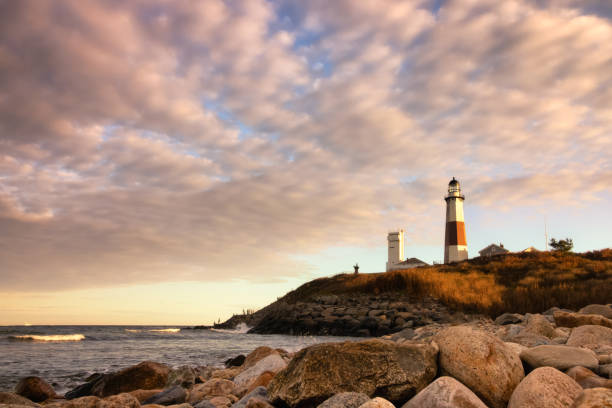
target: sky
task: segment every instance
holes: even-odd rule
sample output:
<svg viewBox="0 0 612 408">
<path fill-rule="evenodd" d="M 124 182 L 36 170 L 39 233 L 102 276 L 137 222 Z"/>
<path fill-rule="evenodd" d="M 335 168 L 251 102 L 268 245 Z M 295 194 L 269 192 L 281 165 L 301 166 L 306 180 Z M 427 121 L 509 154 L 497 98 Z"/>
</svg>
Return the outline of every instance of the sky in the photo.
<svg viewBox="0 0 612 408">
<path fill-rule="evenodd" d="M 449 179 L 459 178 L 464 192 L 466 229 L 470 257 L 489 244 L 501 242 L 513 252 L 532 246 L 544 250 L 546 225 L 549 238 L 573 238 L 576 252 L 610 247 L 612 188 L 612 4 L 607 0 L 319 0 L 135 1 L 101 0 L 0 1 L 0 324 L 208 324 L 248 308 L 258 309 L 310 279 L 349 271 L 357 261 L 364 273 L 385 270 L 387 231 L 406 229 L 406 255 L 430 262 L 443 260 L 445 194 Z"/>
</svg>

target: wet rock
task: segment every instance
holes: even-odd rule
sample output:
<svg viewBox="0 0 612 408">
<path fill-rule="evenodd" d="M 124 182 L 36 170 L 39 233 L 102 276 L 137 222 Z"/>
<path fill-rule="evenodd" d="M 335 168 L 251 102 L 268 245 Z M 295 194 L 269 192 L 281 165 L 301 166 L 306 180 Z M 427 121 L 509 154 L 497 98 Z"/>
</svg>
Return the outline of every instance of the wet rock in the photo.
<svg viewBox="0 0 612 408">
<path fill-rule="evenodd" d="M 483 331 L 475 330 L 465 326 L 454 326 L 446 329 L 437 334 L 434 338 L 440 349 L 439 362 L 442 372 L 447 374 L 459 380 L 475 393 L 488 405 L 492 408 L 505 408 L 508 401 L 514 389 L 524 377 L 524 370 L 520 359 L 514 351 L 497 338 Z"/>
<path fill-rule="evenodd" d="M 577 367 L 573 367 L 566 371 L 566 374 L 577 382 L 583 389 L 592 388 L 607 388 L 612 389 L 612 380 L 601 377 L 596 374 L 587 368 L 578 366 Z"/>
<path fill-rule="evenodd" d="M 279 354 L 272 354 L 260 360 L 255 364 L 236 376 L 234 379 L 234 383 L 238 386 L 244 386 L 248 387 L 261 375 L 265 372 L 269 372 L 276 373 L 285 368 L 287 364 Z"/>
<path fill-rule="evenodd" d="M 496 318 L 495 321 L 496 324 L 500 325 L 517 324 L 522 322 L 524 317 L 519 314 L 513 313 L 504 313 Z"/>
<path fill-rule="evenodd" d="M 564 345 L 544 345 L 525 350 L 520 354 L 520 358 L 532 368 L 547 366 L 556 368 L 563 371 L 575 366 L 581 366 L 593 369 L 598 368 L 598 361 L 595 354 L 590 350 Z"/>
<path fill-rule="evenodd" d="M 35 403 L 29 399 L 15 393 L 5 392 L 0 392 L 0 404 L 9 404 L 26 406 L 31 407 L 40 407 L 40 405 Z"/>
<path fill-rule="evenodd" d="M 594 304 L 586 306 L 579 310 L 578 313 L 585 314 L 595 314 L 600 315 L 608 319 L 612 319 L 612 308 L 608 305 Z"/>
<path fill-rule="evenodd" d="M 357 392 L 342 392 L 332 396 L 316 407 L 319 408 L 357 408 L 366 402 L 370 400 L 369 396 L 365 394 Z"/>
<path fill-rule="evenodd" d="M 152 389 L 163 388 L 167 382 L 170 368 L 163 364 L 147 361 L 137 365 L 129 367 L 113 374 L 105 375 L 93 385 L 91 391 L 94 396 L 104 397 L 127 392 L 139 389 Z"/>
<path fill-rule="evenodd" d="M 370 400 L 361 405 L 359 408 L 395 408 L 395 406 L 389 401 L 383 398 L 377 397 L 375 398 Z"/>
<path fill-rule="evenodd" d="M 487 406 L 468 388 L 462 383 L 451 377 L 444 376 L 437 379 L 401 407 L 404 408 L 487 408 Z"/>
<path fill-rule="evenodd" d="M 612 390 L 605 388 L 591 388 L 583 391 L 576 399 L 571 407 L 572 408 L 607 408 L 612 407 Z"/>
<path fill-rule="evenodd" d="M 187 395 L 186 391 L 179 385 L 163 391 L 151 397 L 144 401 L 144 404 L 149 404 L 168 405 L 184 403 L 186 399 Z"/>
<path fill-rule="evenodd" d="M 550 367 L 540 367 L 531 372 L 516 388 L 513 393 L 508 404 L 508 408 L 565 408 L 569 407 L 577 396 L 582 392 L 582 388 L 573 379 L 554 368 Z"/>
<path fill-rule="evenodd" d="M 397 344 L 391 341 L 373 339 L 359 342 L 329 343 L 315 345 L 304 349 L 297 353 L 286 369 L 277 374 L 268 389 L 270 399 L 274 405 L 285 404 L 293 407 L 319 404 L 338 392 L 362 392 L 370 396 L 381 396 L 393 402 L 402 402 L 414 395 L 428 384 L 434 377 L 437 371 L 436 359 L 438 350 L 435 346 L 424 344 Z"/>
<path fill-rule="evenodd" d="M 234 367 L 238 367 L 243 365 L 245 361 L 246 357 L 243 355 L 239 355 L 237 356 L 229 359 L 224 362 L 226 368 Z"/>
<path fill-rule="evenodd" d="M 65 393 L 65 399 L 73 399 L 78 398 L 83 396 L 87 396 L 92 394 L 92 389 L 95 384 L 105 376 L 99 373 L 95 373 L 86 379 L 87 382 Z"/>
<path fill-rule="evenodd" d="M 594 350 L 599 348 L 602 346 L 607 346 L 612 347 L 612 330 L 611 328 L 595 325 L 584 325 L 573 329 L 568 339 L 566 344 L 570 346 L 582 347 L 589 348 Z"/>
<path fill-rule="evenodd" d="M 605 318 L 601 315 L 597 314 L 591 314 L 571 313 L 560 311 L 558 311 L 553 314 L 557 326 L 563 327 L 567 327 L 571 328 L 576 327 L 587 325 L 597 325 L 612 328 L 612 319 Z"/>
<path fill-rule="evenodd" d="M 28 399 L 34 402 L 41 402 L 55 397 L 56 394 L 52 386 L 39 377 L 31 376 L 20 379 L 15 388 L 15 393 Z"/>
</svg>

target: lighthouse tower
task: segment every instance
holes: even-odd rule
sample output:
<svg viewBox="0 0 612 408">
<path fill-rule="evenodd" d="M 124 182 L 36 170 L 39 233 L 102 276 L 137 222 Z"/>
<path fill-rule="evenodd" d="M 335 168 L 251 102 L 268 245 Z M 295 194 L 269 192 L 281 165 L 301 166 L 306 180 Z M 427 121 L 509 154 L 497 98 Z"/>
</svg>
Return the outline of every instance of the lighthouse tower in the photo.
<svg viewBox="0 0 612 408">
<path fill-rule="evenodd" d="M 468 258 L 467 246 L 463 210 L 463 202 L 465 198 L 461 193 L 460 185 L 458 181 L 453 177 L 448 186 L 448 194 L 445 198 L 446 204 L 446 224 L 445 239 L 444 264 L 465 260 Z"/>
<path fill-rule="evenodd" d="M 388 234 L 388 260 L 386 266 L 386 270 L 389 271 L 393 269 L 393 267 L 403 261 L 404 261 L 404 229 L 399 229 L 401 230 L 390 232 Z"/>
</svg>

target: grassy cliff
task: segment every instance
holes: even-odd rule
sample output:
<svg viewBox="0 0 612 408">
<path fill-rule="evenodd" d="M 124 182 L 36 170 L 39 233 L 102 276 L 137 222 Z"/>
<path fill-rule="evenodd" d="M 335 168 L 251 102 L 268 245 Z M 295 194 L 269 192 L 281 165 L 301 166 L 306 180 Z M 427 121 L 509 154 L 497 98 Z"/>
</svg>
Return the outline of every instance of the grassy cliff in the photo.
<svg viewBox="0 0 612 408">
<path fill-rule="evenodd" d="M 477 258 L 449 265 L 441 265 L 373 274 L 343 274 L 328 278 L 322 278 L 311 281 L 290 292 L 278 301 L 288 303 L 304 302 L 321 295 L 336 295 L 379 294 L 389 292 L 401 292 L 416 299 L 434 298 L 453 310 L 478 313 L 495 316 L 505 312 L 541 312 L 553 306 L 572 309 L 577 309 L 591 303 L 612 303 L 612 248 L 584 253 L 560 253 L 554 252 L 514 253 L 487 258 Z"/>
</svg>

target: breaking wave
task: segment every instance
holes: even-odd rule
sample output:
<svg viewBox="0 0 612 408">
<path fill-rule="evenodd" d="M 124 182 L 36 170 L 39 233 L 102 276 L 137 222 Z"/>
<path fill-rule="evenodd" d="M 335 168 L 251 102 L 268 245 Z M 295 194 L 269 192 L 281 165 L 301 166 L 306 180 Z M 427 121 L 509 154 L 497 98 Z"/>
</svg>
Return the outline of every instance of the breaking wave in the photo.
<svg viewBox="0 0 612 408">
<path fill-rule="evenodd" d="M 233 329 L 219 329 L 211 328 L 210 330 L 215 332 L 228 333 L 234 333 L 232 334 L 241 333 L 246 333 L 248 332 L 250 328 L 246 323 L 242 322 L 241 322 Z"/>
<path fill-rule="evenodd" d="M 66 335 L 22 335 L 8 336 L 8 340 L 19 341 L 47 342 L 56 342 L 79 341 L 84 340 L 86 337 L 82 334 L 68 334 Z"/>
<path fill-rule="evenodd" d="M 181 329 L 179 328 L 168 328 L 166 329 L 152 329 L 148 331 L 152 332 L 171 333 L 177 333 L 181 331 Z"/>
</svg>

